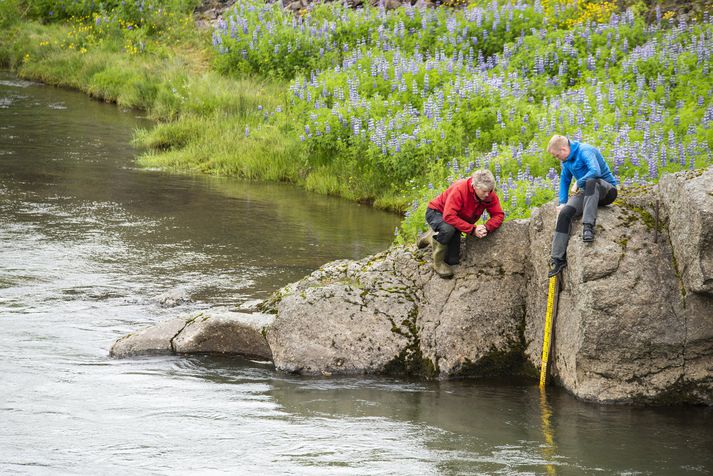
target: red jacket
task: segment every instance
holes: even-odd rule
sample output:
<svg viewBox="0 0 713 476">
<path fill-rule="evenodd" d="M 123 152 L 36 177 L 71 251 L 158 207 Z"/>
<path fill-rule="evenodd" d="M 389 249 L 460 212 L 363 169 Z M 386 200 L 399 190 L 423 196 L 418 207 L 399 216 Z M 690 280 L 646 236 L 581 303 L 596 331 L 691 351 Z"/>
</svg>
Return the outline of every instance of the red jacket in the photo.
<svg viewBox="0 0 713 476">
<path fill-rule="evenodd" d="M 437 197 L 430 202 L 428 207 L 442 213 L 444 221 L 462 232 L 469 234 L 473 233 L 475 223 L 486 209 L 490 217 L 484 225 L 489 233 L 497 229 L 502 223 L 505 216 L 495 192 L 491 192 L 487 200 L 480 200 L 476 195 L 472 185 L 472 178 L 458 180 Z"/>
</svg>

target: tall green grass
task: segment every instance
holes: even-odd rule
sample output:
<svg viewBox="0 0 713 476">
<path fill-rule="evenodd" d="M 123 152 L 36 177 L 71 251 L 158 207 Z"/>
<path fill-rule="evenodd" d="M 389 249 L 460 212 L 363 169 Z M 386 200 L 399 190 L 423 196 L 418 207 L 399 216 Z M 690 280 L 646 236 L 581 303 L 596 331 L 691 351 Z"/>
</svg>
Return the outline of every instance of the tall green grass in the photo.
<svg viewBox="0 0 713 476">
<path fill-rule="evenodd" d="M 139 165 L 183 172 L 234 175 L 254 180 L 289 181 L 305 185 L 308 173 L 299 166 L 304 150 L 292 123 L 285 113 L 287 83 L 283 80 L 273 80 L 251 76 L 235 78 L 210 70 L 213 52 L 208 31 L 195 29 L 191 15 L 173 15 L 173 23 L 147 36 L 135 22 L 129 30 L 124 19 L 106 20 L 109 15 L 97 14 L 80 18 L 65 16 L 64 20 L 42 23 L 26 18 L 18 22 L 18 4 L 0 11 L 8 10 L 6 28 L 0 32 L 0 65 L 13 69 L 22 77 L 54 85 L 78 89 L 100 100 L 114 102 L 123 107 L 143 109 L 157 124 L 153 127 L 136 131 L 134 143 L 146 150 L 138 159 Z M 321 181 L 312 179 L 309 184 L 312 189 L 332 193 L 321 186 Z M 142 38 L 143 50 L 136 50 L 136 38 Z"/>
</svg>

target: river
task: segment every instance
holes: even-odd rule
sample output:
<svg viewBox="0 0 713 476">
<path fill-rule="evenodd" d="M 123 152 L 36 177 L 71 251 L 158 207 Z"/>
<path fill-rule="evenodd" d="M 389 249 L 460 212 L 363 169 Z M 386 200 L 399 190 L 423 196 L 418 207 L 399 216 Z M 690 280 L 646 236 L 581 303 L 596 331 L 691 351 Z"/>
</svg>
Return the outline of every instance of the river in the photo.
<svg viewBox="0 0 713 476">
<path fill-rule="evenodd" d="M 94 101 L 81 94 L 26 81 L 0 71 L 0 474 L 386 474 L 409 475 L 442 474 L 711 474 L 713 470 L 713 410 L 705 408 L 639 408 L 588 404 L 554 388 L 542 396 L 535 385 L 464 381 L 424 382 L 384 378 L 308 378 L 278 373 L 267 363 L 216 356 L 160 357 L 117 360 L 107 357 L 112 342 L 125 333 L 178 315 L 212 307 L 248 308 L 285 284 L 297 280 L 331 259 L 362 257 L 385 248 L 391 241 L 398 217 L 338 199 L 313 195 L 289 185 L 248 183 L 228 178 L 174 175 L 136 168 L 130 140 L 133 129 L 151 125 L 137 113 Z M 176 307 L 165 307 L 162 296 L 183 296 L 187 301 Z"/>
</svg>

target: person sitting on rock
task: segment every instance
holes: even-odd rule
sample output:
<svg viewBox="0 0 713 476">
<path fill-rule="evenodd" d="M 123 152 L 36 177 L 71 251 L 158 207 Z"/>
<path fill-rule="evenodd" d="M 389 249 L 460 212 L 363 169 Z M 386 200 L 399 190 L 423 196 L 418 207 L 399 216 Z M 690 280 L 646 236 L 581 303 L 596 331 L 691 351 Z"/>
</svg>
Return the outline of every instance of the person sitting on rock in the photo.
<svg viewBox="0 0 713 476">
<path fill-rule="evenodd" d="M 563 163 L 560 178 L 559 201 L 557 209 L 558 217 L 552 245 L 549 277 L 556 275 L 566 266 L 566 255 L 572 219 L 583 215 L 583 227 L 582 238 L 584 242 L 592 242 L 594 238 L 594 229 L 596 222 L 598 207 L 611 204 L 617 197 L 617 181 L 599 150 L 589 144 L 572 141 L 561 135 L 553 135 L 547 147 L 547 151 Z M 573 196 L 569 197 L 570 186 L 573 176 L 576 181 Z"/>
<path fill-rule="evenodd" d="M 460 242 L 461 232 L 483 239 L 498 228 L 502 223 L 505 216 L 495 190 L 495 180 L 491 171 L 482 169 L 475 171 L 470 178 L 457 180 L 438 196 L 429 203 L 426 213 L 426 220 L 430 227 L 428 231 L 420 236 L 417 243 L 419 248 L 425 248 L 430 242 L 433 247 L 433 268 L 438 275 L 447 279 L 454 275 L 450 265 L 459 264 Z M 485 224 L 474 225 L 486 209 L 490 217 Z"/>
</svg>

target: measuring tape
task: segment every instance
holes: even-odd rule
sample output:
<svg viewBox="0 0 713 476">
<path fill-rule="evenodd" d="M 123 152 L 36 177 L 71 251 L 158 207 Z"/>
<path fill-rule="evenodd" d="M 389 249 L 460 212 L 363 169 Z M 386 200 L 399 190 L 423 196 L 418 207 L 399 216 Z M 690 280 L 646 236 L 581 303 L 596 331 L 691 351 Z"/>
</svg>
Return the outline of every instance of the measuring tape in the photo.
<svg viewBox="0 0 713 476">
<path fill-rule="evenodd" d="M 540 388 L 544 388 L 546 384 L 548 363 L 551 344 L 552 333 L 553 315 L 555 311 L 555 302 L 557 291 L 557 275 L 556 275 L 549 278 L 549 284 L 546 313 L 544 333 L 541 364 L 540 380 L 539 384 Z"/>
</svg>

